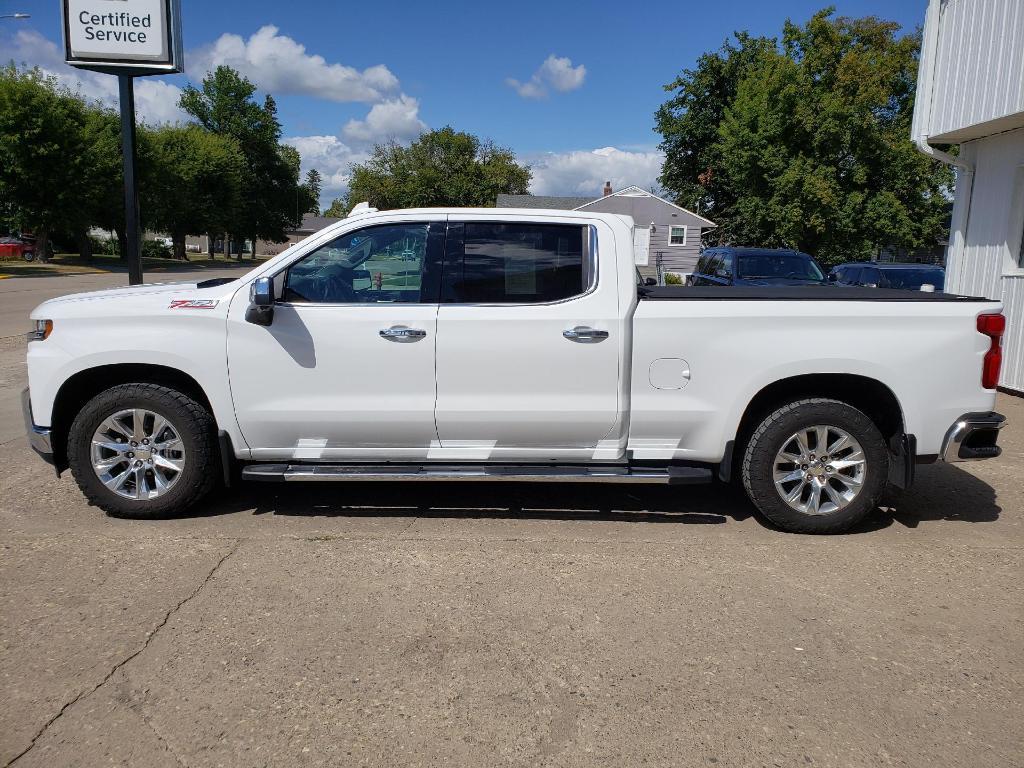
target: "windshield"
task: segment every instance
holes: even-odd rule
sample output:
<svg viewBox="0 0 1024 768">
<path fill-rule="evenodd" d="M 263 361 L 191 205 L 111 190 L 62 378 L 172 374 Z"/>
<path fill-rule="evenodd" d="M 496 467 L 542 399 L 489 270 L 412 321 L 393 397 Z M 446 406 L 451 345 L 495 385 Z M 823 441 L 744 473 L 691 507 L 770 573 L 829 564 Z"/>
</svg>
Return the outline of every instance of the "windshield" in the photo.
<svg viewBox="0 0 1024 768">
<path fill-rule="evenodd" d="M 817 281 L 823 281 L 823 274 L 811 258 L 805 254 L 793 253 L 791 254 L 739 254 L 738 259 L 738 277 L 748 279 L 787 279 Z"/>
<path fill-rule="evenodd" d="M 942 290 L 944 286 L 944 270 L 937 268 L 922 268 L 918 269 L 882 269 L 881 287 L 918 290 L 924 284 L 931 284 L 938 290 Z"/>
</svg>

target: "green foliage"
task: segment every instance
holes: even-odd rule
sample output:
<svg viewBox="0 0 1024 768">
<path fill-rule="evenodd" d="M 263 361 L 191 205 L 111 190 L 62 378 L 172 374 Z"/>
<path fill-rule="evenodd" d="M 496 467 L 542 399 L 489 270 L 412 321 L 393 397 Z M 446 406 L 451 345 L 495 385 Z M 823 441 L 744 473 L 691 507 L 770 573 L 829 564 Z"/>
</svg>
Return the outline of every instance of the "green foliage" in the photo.
<svg viewBox="0 0 1024 768">
<path fill-rule="evenodd" d="M 163 242 L 155 240 L 143 240 L 141 248 L 141 256 L 145 258 L 171 258 L 172 253 L 171 249 Z"/>
<path fill-rule="evenodd" d="M 91 250 L 94 254 L 120 256 L 120 247 L 116 238 L 98 237 L 90 236 L 90 244 Z"/>
<path fill-rule="evenodd" d="M 205 130 L 197 125 L 163 126 L 146 130 L 146 150 L 143 165 L 143 208 L 152 229 L 169 233 L 173 237 L 177 259 L 185 258 L 184 246 L 185 236 L 192 233 L 229 231 L 238 215 L 242 179 L 245 173 L 244 160 L 236 142 L 232 138 Z"/>
<path fill-rule="evenodd" d="M 45 77 L 37 70 L 19 71 L 13 64 L 0 69 L 0 197 L 9 217 L 20 228 L 38 233 L 45 248 L 50 231 L 62 226 L 79 228 L 85 215 L 81 201 L 89 195 L 92 178 L 90 163 L 93 155 L 87 141 L 86 126 L 88 119 L 86 104 L 65 89 L 59 89 L 54 79 Z"/>
<path fill-rule="evenodd" d="M 667 157 L 661 182 L 681 204 L 695 206 L 720 226 L 715 232 L 724 243 L 793 247 L 810 252 L 826 264 L 874 255 L 881 246 L 913 248 L 933 242 L 945 232 L 947 191 L 953 180 L 949 169 L 917 152 L 909 139 L 919 45 L 918 35 L 897 37 L 899 25 L 870 17 L 861 19 L 835 18 L 829 8 L 814 15 L 804 27 L 786 22 L 780 42 L 743 35 L 717 53 L 702 57 L 696 70 L 686 72 L 667 88 L 678 91 L 656 114 Z"/>
<path fill-rule="evenodd" d="M 319 202 L 322 188 L 322 178 L 320 173 L 315 168 L 308 170 L 305 183 L 302 186 L 301 193 L 305 196 L 307 203 L 304 212 L 319 216 L 320 214 Z"/>
<path fill-rule="evenodd" d="M 680 275 L 672 272 L 667 272 L 664 277 L 664 281 L 666 285 L 682 285 L 683 281 Z"/>
<path fill-rule="evenodd" d="M 241 203 L 229 231 L 237 236 L 281 242 L 286 239 L 285 232 L 300 223 L 303 201 L 299 183 L 298 153 L 293 148 L 280 144 L 281 129 L 274 100 L 269 94 L 261 105 L 254 100 L 255 86 L 230 67 L 220 66 L 205 77 L 200 88 L 186 86 L 179 105 L 207 130 L 235 141 L 244 160 L 241 184 Z"/>
<path fill-rule="evenodd" d="M 347 197 L 343 197 L 339 198 L 336 198 L 328 208 L 324 211 L 323 216 L 340 218 L 345 216 L 348 210 L 348 201 Z"/>
<path fill-rule="evenodd" d="M 352 178 L 345 208 L 365 200 L 378 209 L 443 206 L 494 206 L 498 193 L 525 194 L 531 178 L 530 168 L 517 164 L 511 151 L 467 133 L 454 131 L 450 126 L 439 130 L 424 133 L 408 147 L 392 142 L 375 146 L 371 158 L 364 163 L 352 166 Z"/>
</svg>

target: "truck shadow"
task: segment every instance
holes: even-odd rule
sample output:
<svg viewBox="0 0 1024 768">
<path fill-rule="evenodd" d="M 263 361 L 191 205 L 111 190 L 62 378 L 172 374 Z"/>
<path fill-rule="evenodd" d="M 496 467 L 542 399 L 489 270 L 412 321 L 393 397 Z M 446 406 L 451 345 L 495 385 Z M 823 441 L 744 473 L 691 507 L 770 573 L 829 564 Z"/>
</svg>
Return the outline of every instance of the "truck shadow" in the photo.
<svg viewBox="0 0 1024 768">
<path fill-rule="evenodd" d="M 718 484 L 703 486 L 658 486 L 564 483 L 364 483 L 354 482 L 346 484 L 273 484 L 241 483 L 215 497 L 199 511 L 200 515 L 248 514 L 305 517 L 409 517 L 474 519 L 579 520 L 674 524 L 721 524 L 755 518 L 763 527 L 775 527 L 757 513 L 740 488 Z M 994 489 L 982 480 L 954 465 L 921 466 L 915 486 L 908 492 L 888 491 L 879 507 L 850 533 L 868 533 L 898 524 L 908 528 L 939 521 L 982 523 L 997 521 L 1001 512 Z"/>
</svg>

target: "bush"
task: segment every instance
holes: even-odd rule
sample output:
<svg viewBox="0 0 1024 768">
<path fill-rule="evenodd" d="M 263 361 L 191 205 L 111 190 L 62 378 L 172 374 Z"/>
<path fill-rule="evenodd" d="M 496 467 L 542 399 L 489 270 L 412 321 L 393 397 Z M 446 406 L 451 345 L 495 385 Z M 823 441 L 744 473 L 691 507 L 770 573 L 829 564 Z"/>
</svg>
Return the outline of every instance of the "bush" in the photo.
<svg viewBox="0 0 1024 768">
<path fill-rule="evenodd" d="M 99 255 L 105 255 L 120 256 L 120 248 L 117 238 L 100 238 L 90 236 L 93 253 Z"/>
<path fill-rule="evenodd" d="M 154 240 L 144 240 L 142 243 L 141 256 L 145 258 L 172 258 L 172 249 L 162 242 Z"/>
<path fill-rule="evenodd" d="M 678 274 L 669 272 L 665 273 L 664 281 L 666 285 L 682 285 L 683 281 L 682 277 Z"/>
</svg>

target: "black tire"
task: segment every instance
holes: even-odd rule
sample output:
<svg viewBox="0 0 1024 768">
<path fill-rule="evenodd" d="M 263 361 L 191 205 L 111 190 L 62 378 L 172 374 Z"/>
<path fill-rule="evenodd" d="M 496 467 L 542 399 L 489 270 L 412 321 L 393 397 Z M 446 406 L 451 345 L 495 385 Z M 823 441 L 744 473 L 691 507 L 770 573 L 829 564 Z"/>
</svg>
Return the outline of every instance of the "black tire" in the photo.
<svg viewBox="0 0 1024 768">
<path fill-rule="evenodd" d="M 68 438 L 68 461 L 75 480 L 89 501 L 114 517 L 142 519 L 155 519 L 181 514 L 194 505 L 213 488 L 220 474 L 219 456 L 214 419 L 207 409 L 190 397 L 171 388 L 149 383 L 130 383 L 113 387 L 97 395 L 87 402 L 73 421 Z M 185 453 L 185 462 L 179 478 L 164 494 L 153 499 L 135 500 L 120 495 L 105 486 L 93 468 L 91 454 L 92 436 L 103 421 L 117 412 L 133 408 L 142 408 L 161 415 L 171 422 L 181 438 Z"/>
<path fill-rule="evenodd" d="M 861 411 L 845 403 L 831 399 L 811 398 L 789 403 L 772 412 L 758 425 L 746 446 L 741 471 L 743 484 L 750 499 L 763 515 L 783 530 L 800 533 L 827 534 L 844 532 L 868 515 L 875 507 L 886 485 L 889 457 L 884 439 L 874 422 Z M 800 430 L 815 425 L 828 425 L 844 430 L 862 446 L 866 462 L 864 482 L 856 496 L 845 507 L 818 514 L 805 513 L 791 507 L 783 498 L 776 486 L 773 477 L 775 457 L 790 437 Z"/>
</svg>

